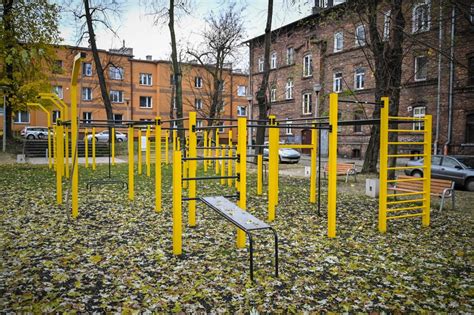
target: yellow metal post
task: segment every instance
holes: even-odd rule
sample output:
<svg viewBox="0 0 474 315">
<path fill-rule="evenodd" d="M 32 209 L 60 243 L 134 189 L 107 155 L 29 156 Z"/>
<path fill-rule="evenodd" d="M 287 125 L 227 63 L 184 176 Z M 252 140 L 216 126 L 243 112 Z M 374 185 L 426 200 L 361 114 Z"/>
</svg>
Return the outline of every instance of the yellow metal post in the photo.
<svg viewBox="0 0 474 315">
<path fill-rule="evenodd" d="M 232 129 L 229 129 L 228 136 L 228 157 L 232 158 Z M 231 159 L 230 158 L 227 162 L 227 170 L 228 176 L 232 176 L 233 164 L 233 160 Z M 227 181 L 229 187 L 232 187 L 232 180 L 230 177 Z"/>
<path fill-rule="evenodd" d="M 167 130 L 165 133 L 165 164 L 168 165 L 169 163 L 169 133 Z"/>
<path fill-rule="evenodd" d="M 310 169 L 311 167 L 310 180 L 310 197 L 309 199 L 310 203 L 316 203 L 316 185 L 317 163 L 317 132 L 319 132 L 315 129 L 311 129 L 311 146 L 312 144 L 311 153 L 311 162 Z"/>
<path fill-rule="evenodd" d="M 115 128 L 111 128 L 111 161 L 112 165 L 115 165 Z"/>
<path fill-rule="evenodd" d="M 38 107 L 46 114 L 48 131 L 47 137 L 48 151 L 48 165 L 51 170 L 52 167 L 51 146 L 51 135 L 50 131 L 51 127 L 51 114 L 42 104 L 38 103 L 27 103 L 27 106 L 36 106 Z"/>
<path fill-rule="evenodd" d="M 197 158 L 197 137 L 195 128 L 197 123 L 196 112 L 189 112 L 189 122 L 188 153 L 188 158 Z M 194 227 L 196 224 L 196 200 L 189 200 L 188 207 L 188 220 L 189 226 Z M 187 162 L 189 167 L 188 176 L 192 178 L 196 177 L 197 161 L 195 160 L 191 160 Z M 196 198 L 196 187 L 197 181 L 193 180 L 189 182 L 189 189 L 188 194 L 189 198 Z"/>
<path fill-rule="evenodd" d="M 62 147 L 63 149 L 62 140 L 63 135 L 62 130 L 62 126 L 59 124 L 61 123 L 59 119 L 57 120 L 56 143 L 56 188 L 57 204 L 60 205 L 62 204 L 62 183 L 63 163 L 64 159 L 62 155 Z"/>
<path fill-rule="evenodd" d="M 177 138 L 177 130 L 173 130 L 172 133 L 172 137 L 173 151 L 177 150 L 178 149 L 177 145 L 178 147 Z"/>
<path fill-rule="evenodd" d="M 149 125 L 148 124 L 145 135 L 146 139 L 146 151 L 145 155 L 146 159 L 146 174 L 149 178 L 151 175 L 151 163 L 150 159 L 151 153 L 151 145 L 150 140 L 151 126 Z M 159 139 L 155 140 L 158 141 L 158 140 Z"/>
<path fill-rule="evenodd" d="M 160 213 L 162 205 L 162 193 L 161 189 L 162 184 L 160 183 L 162 182 L 161 175 L 162 177 L 161 170 L 161 159 L 162 161 L 161 152 L 161 121 L 160 117 L 155 117 L 155 137 L 156 141 L 155 146 L 155 211 Z"/>
<path fill-rule="evenodd" d="M 222 158 L 220 162 L 221 162 L 220 169 L 220 173 L 221 177 L 224 177 L 226 173 L 225 159 L 224 161 L 223 157 L 224 159 L 226 155 L 225 149 L 225 145 L 221 145 L 221 158 Z M 221 178 L 220 183 L 221 185 L 225 185 L 225 179 Z"/>
<path fill-rule="evenodd" d="M 141 134 L 141 130 L 139 127 L 137 131 L 138 133 L 138 169 L 138 175 L 141 175 L 142 173 L 142 142 L 141 138 L 142 138 Z"/>
<path fill-rule="evenodd" d="M 424 171 L 423 190 L 423 208 L 422 225 L 426 227 L 430 225 L 430 208 L 431 186 L 431 153 L 432 131 L 432 115 L 426 115 L 424 119 L 424 132 L 425 130 L 424 139 L 424 155 L 425 153 L 424 164 L 425 167 Z"/>
<path fill-rule="evenodd" d="M 182 177 L 181 169 L 182 167 L 181 162 L 182 160 L 181 155 L 181 151 L 175 149 L 173 152 L 173 255 L 182 255 L 182 189 L 181 185 Z"/>
<path fill-rule="evenodd" d="M 380 158 L 379 166 L 380 170 L 379 177 L 379 220 L 378 224 L 379 232 L 385 233 L 387 229 L 387 180 L 388 154 L 388 137 L 389 105 L 389 101 L 387 97 L 382 97 L 382 106 L 380 114 Z"/>
<path fill-rule="evenodd" d="M 329 119 L 330 123 L 329 138 L 329 150 L 328 173 L 328 237 L 333 238 L 336 236 L 336 219 L 337 177 L 337 166 L 338 124 L 338 94 L 331 92 L 330 97 Z"/>
<path fill-rule="evenodd" d="M 220 131 L 216 130 L 215 135 L 216 135 L 215 144 L 215 157 L 219 157 L 220 156 L 219 147 L 220 147 L 219 140 L 219 132 Z M 216 160 L 215 163 L 215 173 L 216 175 L 219 174 L 219 168 L 220 164 L 218 160 Z"/>
<path fill-rule="evenodd" d="M 65 141 L 64 145 L 65 159 L 65 175 L 68 180 L 69 178 L 69 129 L 66 125 L 65 130 Z"/>
<path fill-rule="evenodd" d="M 92 129 L 92 164 L 92 169 L 95 170 L 96 170 L 96 142 L 97 140 L 95 134 L 96 136 L 96 131 L 94 126 Z"/>
<path fill-rule="evenodd" d="M 239 174 L 239 181 L 238 179 L 239 187 L 239 207 L 244 210 L 246 209 L 246 167 L 247 153 L 246 148 L 247 134 L 247 130 L 246 128 L 247 122 L 246 118 L 238 118 L 238 152 L 240 159 L 238 174 Z M 246 240 L 245 232 L 240 229 L 237 229 L 237 248 L 244 248 Z"/>
<path fill-rule="evenodd" d="M 269 162 L 268 185 L 268 221 L 270 222 L 274 221 L 276 214 L 276 207 L 278 200 L 278 174 L 279 152 L 279 128 L 273 128 L 270 126 L 277 126 L 276 117 L 272 115 L 268 117 L 270 121 L 269 123 L 270 127 L 268 133 L 269 131 Z"/>
<path fill-rule="evenodd" d="M 53 137 L 52 135 L 53 141 L 52 141 L 54 157 L 53 165 L 55 172 L 57 168 L 57 159 L 58 161 L 57 152 L 57 145 L 56 143 L 57 139 L 57 135 L 58 131 L 57 130 L 57 126 L 55 125 L 53 125 Z"/>
<path fill-rule="evenodd" d="M 204 172 L 207 172 L 208 170 L 208 166 L 207 161 L 206 159 L 208 155 L 207 154 L 208 151 L 207 151 L 206 147 L 208 143 L 208 134 L 207 130 L 204 130 L 203 135 L 204 133 L 204 144 L 203 155 L 204 159 L 203 162 Z"/>
<path fill-rule="evenodd" d="M 263 189 L 263 158 L 262 154 L 258 154 L 257 157 L 257 195 L 262 195 Z"/>
<path fill-rule="evenodd" d="M 129 185 L 129 200 L 134 200 L 134 133 L 133 126 L 130 125 L 128 129 L 128 151 L 129 157 L 128 161 Z"/>
<path fill-rule="evenodd" d="M 85 167 L 87 168 L 89 167 L 88 152 L 88 130 L 89 129 L 85 128 L 84 133 L 84 147 L 85 163 Z"/>
</svg>

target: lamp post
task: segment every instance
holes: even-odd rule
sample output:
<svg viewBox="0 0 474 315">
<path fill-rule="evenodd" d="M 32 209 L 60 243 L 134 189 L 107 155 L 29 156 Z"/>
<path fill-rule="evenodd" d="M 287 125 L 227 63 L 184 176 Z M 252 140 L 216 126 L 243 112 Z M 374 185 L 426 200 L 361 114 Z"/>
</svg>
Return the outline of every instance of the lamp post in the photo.
<svg viewBox="0 0 474 315">
<path fill-rule="evenodd" d="M 5 152 L 6 152 L 6 109 L 6 92 L 9 91 L 10 88 L 8 86 L 4 85 L 0 85 L 0 89 L 3 93 L 3 127 L 2 146 L 2 151 Z"/>
<path fill-rule="evenodd" d="M 252 109 L 253 102 L 253 98 L 250 94 L 248 97 L 247 95 L 248 107 L 248 119 L 251 120 L 252 120 L 253 114 L 253 107 Z M 249 150 L 250 150 L 254 149 L 251 147 L 252 143 L 252 139 L 253 131 L 252 133 L 253 128 L 251 126 L 249 129 L 248 136 L 248 140 Z"/>
</svg>

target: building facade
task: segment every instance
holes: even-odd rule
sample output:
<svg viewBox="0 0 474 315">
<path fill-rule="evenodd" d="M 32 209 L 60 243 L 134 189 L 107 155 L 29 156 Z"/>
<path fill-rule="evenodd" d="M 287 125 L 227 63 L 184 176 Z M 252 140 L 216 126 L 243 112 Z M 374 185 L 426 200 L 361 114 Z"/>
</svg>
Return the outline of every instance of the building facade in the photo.
<svg viewBox="0 0 474 315">
<path fill-rule="evenodd" d="M 465 154 L 474 154 L 474 45 L 474 6 L 471 1 L 416 0 L 407 2 L 403 10 L 406 24 L 399 115 L 421 117 L 427 114 L 433 115 L 433 138 L 434 148 L 438 153 Z M 328 95 L 332 92 L 340 93 L 340 98 L 374 102 L 375 82 L 371 54 L 367 47 L 369 43 L 368 27 L 361 17 L 350 13 L 348 8 L 354 0 L 344 1 L 316 1 L 312 15 L 272 31 L 272 40 L 270 54 L 270 83 L 267 95 L 271 105 L 271 113 L 291 123 L 296 118 L 313 117 L 316 104 L 315 84 L 323 87 L 318 94 L 318 116 L 328 116 Z M 339 128 L 340 134 L 338 152 L 342 157 L 363 158 L 369 139 L 370 126 L 345 126 Z M 263 55 L 264 35 L 248 40 L 250 51 L 250 88 L 253 96 L 260 85 L 264 64 Z M 339 115 L 341 120 L 355 120 L 371 118 L 374 107 L 339 103 Z M 281 131 L 280 137 L 290 142 L 308 142 L 309 130 L 286 128 Z M 387 7 L 379 7 L 379 33 L 384 39 L 390 36 L 390 13 Z M 258 116 L 257 108 L 253 105 L 252 116 Z M 413 129 L 422 128 L 414 123 Z"/>
<path fill-rule="evenodd" d="M 146 60 L 134 59 L 132 48 L 123 48 L 115 50 L 100 50 L 101 63 L 105 68 L 106 83 L 113 109 L 114 118 L 116 122 L 131 120 L 135 121 L 146 120 L 154 120 L 158 115 L 164 120 L 176 117 L 175 109 L 173 105 L 174 85 L 171 62 L 161 60 L 152 60 L 152 56 L 147 56 Z M 57 48 L 57 57 L 51 78 L 51 83 L 53 90 L 66 104 L 70 106 L 70 82 L 74 57 L 78 52 L 86 52 L 86 57 L 81 66 L 80 76 L 78 82 L 78 114 L 80 119 L 90 121 L 106 119 L 99 83 L 90 49 L 81 47 L 62 46 Z M 213 84 L 212 77 L 204 67 L 197 64 L 182 63 L 183 114 L 186 118 L 188 111 L 196 111 L 198 118 L 208 118 Z M 234 71 L 230 68 L 224 71 L 222 90 L 222 110 L 219 114 L 219 118 L 234 118 L 247 116 L 247 105 L 248 75 Z M 13 130 L 18 131 L 27 126 L 46 126 L 47 119 L 44 113 L 33 108 L 14 113 Z M 60 116 L 59 111 L 52 107 L 52 119 L 53 123 Z M 227 139 L 228 129 L 222 129 L 221 137 Z M 203 120 L 197 124 L 205 126 L 207 121 Z"/>
</svg>

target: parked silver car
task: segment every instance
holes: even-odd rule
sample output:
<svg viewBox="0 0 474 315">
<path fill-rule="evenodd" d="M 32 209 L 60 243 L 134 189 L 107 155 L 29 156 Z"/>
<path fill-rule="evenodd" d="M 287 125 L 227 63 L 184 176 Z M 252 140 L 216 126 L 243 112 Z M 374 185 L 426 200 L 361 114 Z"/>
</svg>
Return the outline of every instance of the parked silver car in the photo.
<svg viewBox="0 0 474 315">
<path fill-rule="evenodd" d="M 105 130 L 95 134 L 95 138 L 98 143 L 98 141 L 105 142 L 109 141 L 109 131 L 107 130 Z M 127 136 L 121 132 L 115 131 L 115 138 L 118 142 L 122 142 L 127 141 Z M 87 137 L 90 142 L 92 139 L 92 134 L 88 134 Z"/>
<path fill-rule="evenodd" d="M 47 127 L 39 126 L 27 126 L 21 130 L 20 134 L 27 139 L 31 140 L 34 139 L 46 139 L 48 134 L 48 129 Z"/>
<path fill-rule="evenodd" d="M 289 148 L 280 148 L 279 151 L 279 162 L 282 163 L 286 162 L 289 163 L 298 163 L 300 159 L 301 155 L 299 152 L 293 149 Z M 268 148 L 264 148 L 263 153 L 263 158 L 264 160 L 268 160 L 269 153 L 269 149 Z"/>
<path fill-rule="evenodd" d="M 433 155 L 432 158 L 431 175 L 433 178 L 446 179 L 452 180 L 458 185 L 469 191 L 474 191 L 474 156 L 453 156 Z M 421 177 L 423 176 L 423 169 L 420 167 L 423 166 L 423 159 L 413 161 L 409 161 L 405 166 L 413 166 L 413 169 L 405 170 L 406 175 Z"/>
</svg>

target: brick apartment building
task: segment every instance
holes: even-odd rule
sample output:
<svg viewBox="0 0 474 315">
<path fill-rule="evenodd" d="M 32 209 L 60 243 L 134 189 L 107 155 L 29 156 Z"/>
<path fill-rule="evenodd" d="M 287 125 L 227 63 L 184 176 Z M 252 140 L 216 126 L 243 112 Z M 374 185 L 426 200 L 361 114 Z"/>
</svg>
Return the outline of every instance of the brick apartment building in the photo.
<svg viewBox="0 0 474 315">
<path fill-rule="evenodd" d="M 153 60 L 151 56 L 147 56 L 146 60 L 134 59 L 132 48 L 120 48 L 122 49 L 100 50 L 100 56 L 103 65 L 107 65 L 106 73 L 106 81 L 113 108 L 114 117 L 115 121 L 130 120 L 153 120 L 158 115 L 164 120 L 171 118 L 172 95 L 174 91 L 171 65 L 169 61 Z M 91 120 L 102 120 L 106 118 L 91 50 L 83 47 L 61 46 L 57 48 L 57 59 L 51 77 L 52 90 L 70 106 L 70 81 L 74 56 L 79 52 L 86 52 L 86 58 L 82 65 L 78 87 L 78 114 L 80 119 Z M 209 112 L 213 79 L 204 68 L 198 64 L 186 63 L 182 64 L 183 112 L 186 118 L 188 111 L 198 111 L 198 117 L 206 117 Z M 223 108 L 220 117 L 225 118 L 234 118 L 247 115 L 248 100 L 247 99 L 248 75 L 229 69 L 224 71 L 224 81 L 222 94 Z M 14 113 L 13 131 L 18 131 L 27 126 L 46 126 L 47 120 L 44 113 L 33 108 Z M 59 111 L 52 109 L 52 122 L 59 118 Z M 222 138 L 227 138 L 227 129 L 222 129 Z M 172 116 L 176 118 L 174 111 Z M 202 124 L 207 125 L 204 120 Z"/>
<path fill-rule="evenodd" d="M 451 2 L 440 0 L 417 0 L 405 2 L 404 13 L 406 23 L 400 107 L 399 115 L 420 117 L 426 114 L 433 115 L 433 142 L 437 151 L 455 154 L 474 154 L 474 44 L 474 4 L 469 0 Z M 347 7 L 353 0 L 322 0 L 316 2 L 311 15 L 273 31 L 270 55 L 270 74 L 268 98 L 271 102 L 271 112 L 281 119 L 312 118 L 316 97 L 314 86 L 319 83 L 323 88 L 319 94 L 319 116 L 328 116 L 328 94 L 332 92 L 340 93 L 340 98 L 374 102 L 375 81 L 366 56 L 366 44 L 369 39 L 366 27 L 359 17 L 349 13 Z M 339 155 L 356 158 L 363 157 L 368 143 L 370 126 L 345 126 L 339 128 Z M 264 34 L 248 41 L 250 53 L 250 93 L 254 96 L 262 79 Z M 340 120 L 357 120 L 371 117 L 373 107 L 339 103 Z M 280 137 L 290 142 L 309 142 L 310 131 L 288 128 L 281 131 Z M 380 35 L 389 37 L 389 13 L 386 8 L 380 7 Z M 257 106 L 253 106 L 252 115 L 258 117 Z M 415 124 L 414 129 L 422 127 Z"/>
</svg>

